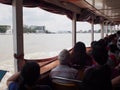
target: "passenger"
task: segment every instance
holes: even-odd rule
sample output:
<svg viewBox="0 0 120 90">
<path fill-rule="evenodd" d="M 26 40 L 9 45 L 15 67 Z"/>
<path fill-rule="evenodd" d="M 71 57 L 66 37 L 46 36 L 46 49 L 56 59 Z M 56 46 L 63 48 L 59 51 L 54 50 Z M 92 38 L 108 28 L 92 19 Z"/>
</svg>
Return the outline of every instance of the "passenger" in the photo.
<svg viewBox="0 0 120 90">
<path fill-rule="evenodd" d="M 96 62 L 96 64 L 92 66 L 91 67 L 86 69 L 85 74 L 83 79 L 83 83 L 85 87 L 84 86 L 84 90 L 112 90 L 111 77 L 111 70 L 109 66 L 107 65 L 106 64 L 106 63 L 108 59 L 108 54 L 106 48 L 105 48 L 103 44 L 103 46 L 99 44 L 101 43 L 97 42 L 96 45 L 95 44 L 92 51 L 92 55 L 94 59 Z"/>
<path fill-rule="evenodd" d="M 117 61 L 120 65 L 120 36 L 117 40 L 117 49 L 118 47 L 116 58 L 117 56 Z"/>
<path fill-rule="evenodd" d="M 94 46 L 97 41 L 92 41 L 90 45 L 91 49 L 86 53 L 91 56 L 92 54 L 92 50 Z"/>
<path fill-rule="evenodd" d="M 117 31 L 116 36 L 118 39 L 120 36 L 120 31 Z"/>
<path fill-rule="evenodd" d="M 108 56 L 108 60 L 107 64 L 112 68 L 116 67 L 118 64 L 119 63 L 117 59 L 117 52 L 118 50 L 117 45 L 113 44 L 111 44 L 110 46 L 109 44 Z"/>
<path fill-rule="evenodd" d="M 71 54 L 71 66 L 79 70 L 79 69 L 84 68 L 87 66 L 91 66 L 93 63 L 92 59 L 86 52 L 86 47 L 84 43 L 82 42 L 77 42 L 75 45 Z"/>
<path fill-rule="evenodd" d="M 82 80 L 84 75 L 84 71 L 86 67 L 91 66 L 93 63 L 92 57 L 87 54 L 86 51 L 86 47 L 84 43 L 82 42 L 77 42 L 75 45 L 71 54 L 71 66 L 79 71 L 78 75 L 78 79 Z"/>
<path fill-rule="evenodd" d="M 120 90 L 120 75 L 112 79 L 112 84 L 113 88 L 119 88 L 114 90 Z"/>
<path fill-rule="evenodd" d="M 90 49 L 87 53 L 90 57 L 91 55 L 91 57 L 93 61 L 93 65 L 96 64 L 96 63 L 93 58 L 92 56 L 92 52 L 94 45 L 98 42 L 96 41 L 92 41 L 91 44 L 91 51 Z"/>
<path fill-rule="evenodd" d="M 103 67 L 93 68 L 88 70 L 85 75 L 83 79 L 83 89 L 80 90 L 113 90 L 112 87 L 110 76 L 110 71 L 109 73 L 107 68 L 109 67 L 104 66 Z"/>
<path fill-rule="evenodd" d="M 60 64 L 61 65 L 59 65 L 52 70 L 51 70 L 50 74 L 50 78 L 51 78 L 55 81 L 57 82 L 68 83 L 68 82 L 61 80 L 54 79 L 54 77 L 57 77 L 55 76 L 60 77 L 71 79 L 75 79 L 78 72 L 76 69 L 72 68 L 71 69 L 69 62 L 70 64 L 70 54 L 68 50 L 65 49 L 61 51 L 58 57 Z"/>
<path fill-rule="evenodd" d="M 40 68 L 39 64 L 38 64 L 35 62 L 27 62 L 23 67 L 21 71 L 16 73 L 9 78 L 8 78 L 7 82 L 8 88 L 10 90 L 51 90 L 51 88 L 49 86 L 45 85 L 39 85 L 39 82 L 38 84 L 40 77 Z"/>
<path fill-rule="evenodd" d="M 108 59 L 108 50 L 106 49 L 106 45 L 105 47 L 101 42 L 98 41 L 98 43 L 97 41 L 93 48 L 92 52 L 92 56 L 96 62 L 96 65 L 99 66 L 105 65 Z M 102 45 L 101 46 L 101 44 L 102 44 Z"/>
<path fill-rule="evenodd" d="M 92 68 L 96 68 L 101 67 L 105 65 L 107 65 L 109 67 L 107 64 L 108 58 L 108 51 L 104 45 L 100 45 L 102 44 L 98 42 L 100 41 L 96 42 L 96 43 L 93 48 L 92 52 L 92 56 L 94 60 L 96 63 L 97 64 L 92 65 L 92 66 L 87 68 L 86 71 Z M 110 69 L 109 68 L 109 70 L 110 70 Z"/>
<path fill-rule="evenodd" d="M 117 76 L 119 75 L 119 68 L 117 68 L 119 65 L 119 63 L 117 59 L 117 53 L 118 49 L 116 45 L 115 44 L 111 44 L 110 46 L 109 44 L 108 57 L 107 65 L 109 65 L 112 71 L 112 78 L 111 76 L 112 79 Z"/>
</svg>

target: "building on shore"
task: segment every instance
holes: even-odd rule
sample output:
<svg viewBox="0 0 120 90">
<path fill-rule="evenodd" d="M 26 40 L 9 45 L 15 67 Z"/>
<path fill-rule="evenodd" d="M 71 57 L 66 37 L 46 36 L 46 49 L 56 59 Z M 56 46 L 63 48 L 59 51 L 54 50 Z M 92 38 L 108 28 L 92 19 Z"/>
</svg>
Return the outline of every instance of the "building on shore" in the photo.
<svg viewBox="0 0 120 90">
<path fill-rule="evenodd" d="M 35 30 L 36 33 L 46 33 L 46 31 L 45 26 L 33 26 L 33 25 L 29 27 L 33 30 Z"/>
</svg>

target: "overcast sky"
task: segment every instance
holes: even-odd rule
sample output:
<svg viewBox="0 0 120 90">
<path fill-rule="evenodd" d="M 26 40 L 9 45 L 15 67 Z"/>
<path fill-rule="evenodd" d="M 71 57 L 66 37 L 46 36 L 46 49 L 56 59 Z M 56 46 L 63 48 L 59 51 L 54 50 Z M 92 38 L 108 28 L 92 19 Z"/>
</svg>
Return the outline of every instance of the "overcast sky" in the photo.
<svg viewBox="0 0 120 90">
<path fill-rule="evenodd" d="M 64 15 L 60 15 L 51 13 L 43 10 L 39 8 L 24 8 L 23 11 L 23 21 L 24 25 L 37 25 L 41 26 L 45 25 L 47 30 L 52 31 L 58 31 L 63 30 L 61 31 L 65 30 L 70 31 L 72 30 L 72 21 L 69 19 Z M 0 4 L 0 25 L 12 25 L 12 7 L 7 5 Z M 77 30 L 81 30 L 85 31 L 86 30 L 90 30 L 91 28 L 91 24 L 90 24 L 86 22 L 82 23 L 84 22 L 77 22 Z M 95 25 L 95 29 L 100 29 L 100 26 L 99 25 Z"/>
</svg>

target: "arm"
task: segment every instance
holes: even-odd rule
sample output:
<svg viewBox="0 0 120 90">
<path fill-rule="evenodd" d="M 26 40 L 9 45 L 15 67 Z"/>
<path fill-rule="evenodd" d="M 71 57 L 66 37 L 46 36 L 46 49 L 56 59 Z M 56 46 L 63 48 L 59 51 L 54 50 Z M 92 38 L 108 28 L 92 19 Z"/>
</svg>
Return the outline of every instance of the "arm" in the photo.
<svg viewBox="0 0 120 90">
<path fill-rule="evenodd" d="M 7 82 L 7 86 L 9 86 L 9 84 L 13 82 L 14 81 L 15 81 L 19 78 L 20 74 L 20 72 L 18 72 L 12 75 L 12 76 L 8 78 Z"/>
<path fill-rule="evenodd" d="M 112 79 L 112 85 L 113 87 L 120 86 L 120 75 Z"/>
</svg>

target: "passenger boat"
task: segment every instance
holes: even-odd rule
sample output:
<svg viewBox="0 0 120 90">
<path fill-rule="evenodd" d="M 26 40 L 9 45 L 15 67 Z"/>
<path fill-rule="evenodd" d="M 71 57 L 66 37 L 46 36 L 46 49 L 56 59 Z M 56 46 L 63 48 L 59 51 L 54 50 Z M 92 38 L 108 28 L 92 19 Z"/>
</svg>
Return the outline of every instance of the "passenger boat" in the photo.
<svg viewBox="0 0 120 90">
<path fill-rule="evenodd" d="M 104 30 L 107 36 L 108 32 L 106 31 L 108 30 L 108 26 L 112 26 L 118 25 L 119 27 L 120 19 L 120 9 L 119 4 L 120 6 L 120 1 L 118 0 L 78 0 L 0 0 L 0 4 L 1 3 L 9 5 L 12 5 L 13 17 L 13 25 L 14 51 L 14 55 L 15 71 L 20 71 L 25 62 L 30 61 L 24 58 L 23 33 L 23 14 L 22 16 L 23 10 L 22 12 L 23 6 L 26 7 L 32 8 L 33 7 L 38 7 L 47 11 L 58 14 L 65 15 L 70 19 L 72 20 L 72 46 L 73 44 L 73 47 L 76 42 L 76 22 L 79 21 L 86 21 L 92 24 L 92 29 L 91 34 L 92 42 L 94 39 L 94 24 L 100 24 L 101 26 L 101 38 L 104 38 Z M 56 55 L 55 57 L 43 59 L 35 59 L 34 61 L 38 62 L 39 63 L 41 67 L 41 71 L 42 81 L 40 82 L 47 84 L 49 79 L 48 80 L 50 70 L 52 69 L 59 64 L 59 60 L 58 62 L 57 57 Z M 113 29 L 112 27 L 111 29 Z"/>
</svg>

